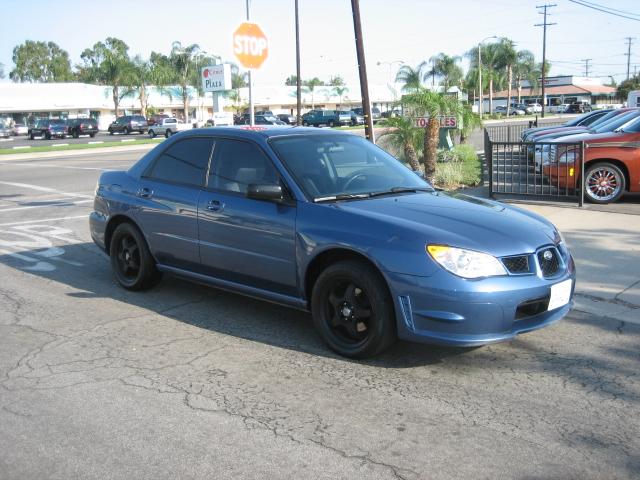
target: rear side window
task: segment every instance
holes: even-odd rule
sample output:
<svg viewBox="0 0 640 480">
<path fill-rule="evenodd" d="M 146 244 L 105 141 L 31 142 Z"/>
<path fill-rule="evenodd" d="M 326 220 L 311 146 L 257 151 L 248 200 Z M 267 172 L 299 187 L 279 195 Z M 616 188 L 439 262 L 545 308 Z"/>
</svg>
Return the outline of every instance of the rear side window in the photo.
<svg viewBox="0 0 640 480">
<path fill-rule="evenodd" d="M 146 176 L 153 179 L 190 185 L 199 187 L 204 185 L 205 176 L 213 143 L 212 139 L 208 138 L 188 138 L 175 143 L 165 150 L 156 160 L 149 171 L 147 172 Z"/>
<path fill-rule="evenodd" d="M 253 183 L 258 184 L 277 184 L 279 176 L 277 171 L 271 162 L 257 146 L 248 142 L 226 139 L 216 143 L 217 153 L 211 169 L 208 186 L 212 188 L 224 191 L 246 194 L 248 185 Z"/>
</svg>

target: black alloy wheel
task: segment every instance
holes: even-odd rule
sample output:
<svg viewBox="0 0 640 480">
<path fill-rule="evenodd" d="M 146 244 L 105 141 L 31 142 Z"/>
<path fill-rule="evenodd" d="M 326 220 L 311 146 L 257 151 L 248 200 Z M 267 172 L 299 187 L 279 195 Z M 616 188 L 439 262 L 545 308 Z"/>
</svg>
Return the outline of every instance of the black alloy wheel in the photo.
<svg viewBox="0 0 640 480">
<path fill-rule="evenodd" d="M 152 287 L 160 280 L 161 274 L 157 269 L 153 258 L 141 233 L 132 223 L 121 223 L 114 232 L 110 244 L 110 258 L 113 272 L 119 284 L 128 290 L 142 290 Z"/>
<path fill-rule="evenodd" d="M 385 282 L 379 273 L 374 268 L 363 262 L 355 261 L 344 261 L 333 264 L 323 271 L 316 282 L 312 295 L 312 310 L 315 327 L 331 349 L 343 356 L 354 358 L 364 358 L 376 355 L 391 345 L 396 339 L 394 307 Z"/>
</svg>

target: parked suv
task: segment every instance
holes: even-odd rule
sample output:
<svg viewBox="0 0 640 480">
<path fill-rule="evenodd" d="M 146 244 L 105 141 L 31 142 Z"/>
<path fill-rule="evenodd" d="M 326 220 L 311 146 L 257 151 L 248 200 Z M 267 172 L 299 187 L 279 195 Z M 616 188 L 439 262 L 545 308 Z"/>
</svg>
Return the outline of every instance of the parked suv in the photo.
<svg viewBox="0 0 640 480">
<path fill-rule="evenodd" d="M 135 131 L 139 132 L 141 134 L 147 133 L 148 127 L 148 122 L 142 115 L 127 115 L 125 116 L 121 116 L 108 127 L 109 134 L 120 133 L 129 134 Z"/>
<path fill-rule="evenodd" d="M 312 110 L 302 115 L 302 124 L 305 126 L 314 126 L 318 127 L 322 125 L 326 125 L 330 127 L 349 125 L 351 124 L 351 114 L 346 112 L 339 112 L 332 110 Z"/>
<path fill-rule="evenodd" d="M 89 118 L 78 118 L 76 119 L 71 119 L 67 121 L 68 129 L 68 134 L 77 139 L 80 135 L 89 135 L 92 139 L 97 134 L 98 130 L 98 126 L 96 120 Z"/>
<path fill-rule="evenodd" d="M 592 111 L 592 107 L 589 103 L 585 102 L 574 102 L 568 106 L 565 111 L 565 113 L 583 113 Z"/>
<path fill-rule="evenodd" d="M 67 127 L 67 122 L 63 119 L 40 119 L 36 121 L 35 125 L 29 128 L 28 133 L 29 138 L 32 140 L 37 136 L 48 140 L 52 138 L 52 137 L 65 138 L 68 132 Z"/>
</svg>

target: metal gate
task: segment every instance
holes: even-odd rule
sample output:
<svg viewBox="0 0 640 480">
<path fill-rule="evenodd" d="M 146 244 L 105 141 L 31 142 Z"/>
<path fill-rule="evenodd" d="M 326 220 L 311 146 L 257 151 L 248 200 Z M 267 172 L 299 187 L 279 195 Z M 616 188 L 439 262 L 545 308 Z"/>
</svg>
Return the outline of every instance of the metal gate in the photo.
<svg viewBox="0 0 640 480">
<path fill-rule="evenodd" d="M 582 207 L 584 200 L 583 180 L 584 176 L 584 166 L 581 160 L 584 156 L 584 142 L 541 142 L 493 141 L 489 133 L 485 128 L 485 158 L 489 174 L 489 189 L 491 198 L 497 198 L 497 195 L 514 198 L 529 198 L 534 197 L 540 200 L 574 200 Z"/>
</svg>

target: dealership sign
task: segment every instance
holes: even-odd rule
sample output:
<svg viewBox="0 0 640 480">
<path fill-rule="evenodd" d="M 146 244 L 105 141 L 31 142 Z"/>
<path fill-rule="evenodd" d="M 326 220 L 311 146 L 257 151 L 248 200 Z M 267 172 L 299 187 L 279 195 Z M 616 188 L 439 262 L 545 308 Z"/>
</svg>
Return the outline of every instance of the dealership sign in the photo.
<svg viewBox="0 0 640 480">
<path fill-rule="evenodd" d="M 456 116 L 446 115 L 448 116 L 439 116 L 437 117 L 440 123 L 440 128 L 449 129 L 458 129 L 458 120 Z M 418 117 L 413 119 L 416 127 L 422 128 L 426 128 L 430 117 Z"/>
<path fill-rule="evenodd" d="M 220 91 L 231 90 L 231 70 L 229 64 L 220 64 L 218 65 L 213 65 L 202 68 L 201 73 L 202 89 L 206 92 L 216 92 Z"/>
</svg>

